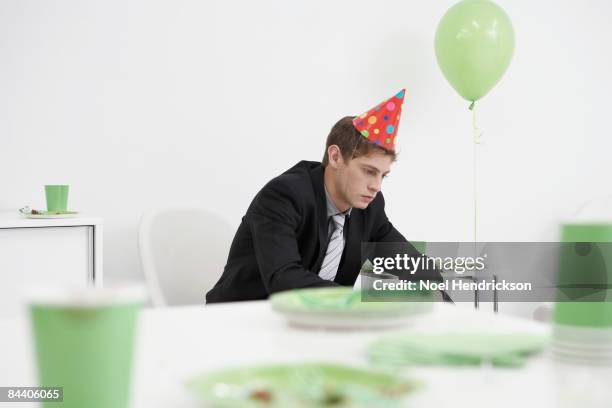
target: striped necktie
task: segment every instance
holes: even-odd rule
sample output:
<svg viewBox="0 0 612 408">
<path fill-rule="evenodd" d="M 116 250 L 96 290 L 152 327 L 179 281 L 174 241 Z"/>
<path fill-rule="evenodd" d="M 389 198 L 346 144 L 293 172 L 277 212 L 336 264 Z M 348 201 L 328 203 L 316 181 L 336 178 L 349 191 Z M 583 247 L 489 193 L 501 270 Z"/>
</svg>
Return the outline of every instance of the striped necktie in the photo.
<svg viewBox="0 0 612 408">
<path fill-rule="evenodd" d="M 341 213 L 332 216 L 331 218 L 333 222 L 334 229 L 330 238 L 326 252 L 319 274 L 320 277 L 327 280 L 333 280 L 336 276 L 341 257 L 344 247 L 344 236 L 343 231 L 345 220 L 345 215 Z"/>
</svg>

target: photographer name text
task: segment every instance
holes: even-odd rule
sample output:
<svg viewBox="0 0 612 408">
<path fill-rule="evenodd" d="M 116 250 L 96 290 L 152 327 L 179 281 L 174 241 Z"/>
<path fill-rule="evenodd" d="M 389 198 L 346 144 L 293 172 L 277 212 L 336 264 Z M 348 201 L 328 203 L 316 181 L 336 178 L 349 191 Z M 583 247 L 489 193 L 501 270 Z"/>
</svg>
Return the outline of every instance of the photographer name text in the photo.
<svg viewBox="0 0 612 408">
<path fill-rule="evenodd" d="M 381 279 L 377 279 L 373 281 L 373 289 L 379 291 L 414 291 L 418 290 L 425 291 L 429 290 L 456 291 L 463 291 L 461 290 L 472 291 L 476 290 L 483 291 L 491 290 L 504 291 L 532 291 L 532 284 L 529 282 L 514 282 L 503 280 L 499 281 L 493 280 L 485 280 L 477 282 L 467 282 L 464 280 L 456 279 L 439 282 L 423 280 L 419 281 L 409 281 L 405 280 L 395 281 L 389 281 Z"/>
</svg>

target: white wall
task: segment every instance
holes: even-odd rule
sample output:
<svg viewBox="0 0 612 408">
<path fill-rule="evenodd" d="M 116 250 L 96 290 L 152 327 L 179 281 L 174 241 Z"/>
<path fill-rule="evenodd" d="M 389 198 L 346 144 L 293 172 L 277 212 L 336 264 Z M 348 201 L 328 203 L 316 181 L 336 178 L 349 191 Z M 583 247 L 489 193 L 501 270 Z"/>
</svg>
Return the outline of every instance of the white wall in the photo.
<svg viewBox="0 0 612 408">
<path fill-rule="evenodd" d="M 130 0 L 84 1 L 5 1 L 0 2 L 0 209 L 44 206 L 43 184 L 55 182 L 71 184 L 70 207 L 105 218 L 105 272 L 108 277 L 141 276 L 137 250 L 137 223 L 143 210 L 174 203 L 198 205 L 218 212 L 237 226 L 252 197 L 266 181 L 301 159 L 320 160 L 328 129 L 341 116 L 360 113 L 406 86 L 407 98 L 399 133 L 400 158 L 384 187 L 390 219 L 409 238 L 440 241 L 472 239 L 472 172 L 471 116 L 466 103 L 448 85 L 437 67 L 432 42 L 439 18 L 454 1 L 383 0 L 379 1 L 159 1 Z M 556 240 L 559 220 L 593 197 L 610 194 L 612 169 L 609 103 L 612 92 L 609 19 L 612 3 L 603 0 L 591 2 L 499 0 L 513 21 L 516 34 L 516 51 L 511 67 L 497 87 L 478 105 L 479 125 L 485 131 L 479 173 L 480 240 Z"/>
</svg>

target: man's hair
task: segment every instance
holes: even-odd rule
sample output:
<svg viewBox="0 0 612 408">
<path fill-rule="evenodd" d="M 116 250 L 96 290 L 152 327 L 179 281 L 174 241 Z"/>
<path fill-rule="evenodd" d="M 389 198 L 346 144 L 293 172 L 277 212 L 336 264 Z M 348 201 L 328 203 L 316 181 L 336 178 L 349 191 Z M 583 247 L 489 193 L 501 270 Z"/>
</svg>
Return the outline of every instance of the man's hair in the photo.
<svg viewBox="0 0 612 408">
<path fill-rule="evenodd" d="M 397 156 L 395 152 L 386 149 L 374 144 L 360 134 L 352 123 L 355 116 L 346 116 L 338 121 L 332 128 L 327 138 L 324 156 L 322 162 L 322 166 L 326 167 L 329 162 L 328 153 L 329 146 L 334 145 L 338 145 L 344 161 L 347 161 L 358 157 L 367 155 L 373 152 L 380 152 L 391 156 L 394 162 Z"/>
</svg>

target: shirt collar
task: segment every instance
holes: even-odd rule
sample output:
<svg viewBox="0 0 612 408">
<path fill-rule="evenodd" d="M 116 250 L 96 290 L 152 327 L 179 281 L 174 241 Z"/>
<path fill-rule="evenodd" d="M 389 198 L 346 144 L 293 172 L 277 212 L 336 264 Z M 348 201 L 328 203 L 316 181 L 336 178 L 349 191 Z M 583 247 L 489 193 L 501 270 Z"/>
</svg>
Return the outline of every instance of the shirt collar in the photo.
<svg viewBox="0 0 612 408">
<path fill-rule="evenodd" d="M 326 194 L 327 213 L 327 217 L 330 217 L 339 214 L 350 215 L 352 208 L 350 208 L 344 212 L 339 211 L 330 196 L 324 184 L 325 196 Z"/>
</svg>

